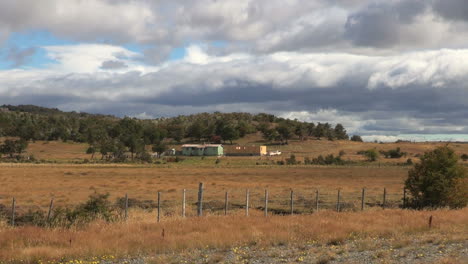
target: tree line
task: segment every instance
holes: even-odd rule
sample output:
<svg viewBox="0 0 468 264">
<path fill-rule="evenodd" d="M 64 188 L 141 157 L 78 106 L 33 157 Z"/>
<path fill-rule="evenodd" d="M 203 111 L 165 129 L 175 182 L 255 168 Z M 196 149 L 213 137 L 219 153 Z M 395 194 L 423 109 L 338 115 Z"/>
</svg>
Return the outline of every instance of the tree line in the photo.
<svg viewBox="0 0 468 264">
<path fill-rule="evenodd" d="M 91 147 L 86 151 L 93 156 L 100 155 L 102 159 L 122 160 L 127 158 L 127 153 L 131 153 L 129 158 L 148 159 L 147 149 L 151 145 L 154 152 L 161 152 L 165 151 L 167 144 L 178 144 L 187 142 L 226 143 L 231 143 L 250 134 L 259 132 L 268 143 L 286 144 L 291 139 L 296 138 L 302 140 L 309 138 L 324 138 L 330 140 L 344 140 L 349 138 L 345 129 L 340 123 L 333 126 L 328 123 L 313 123 L 287 119 L 264 113 L 257 114 L 243 113 L 204 113 L 189 115 L 184 115 L 168 118 L 160 118 L 144 120 L 129 117 L 119 118 L 114 116 L 73 112 L 64 112 L 57 109 L 29 105 L 17 106 L 4 105 L 0 107 L 0 137 L 17 137 L 26 142 L 40 140 L 52 141 L 56 140 L 88 143 Z"/>
</svg>

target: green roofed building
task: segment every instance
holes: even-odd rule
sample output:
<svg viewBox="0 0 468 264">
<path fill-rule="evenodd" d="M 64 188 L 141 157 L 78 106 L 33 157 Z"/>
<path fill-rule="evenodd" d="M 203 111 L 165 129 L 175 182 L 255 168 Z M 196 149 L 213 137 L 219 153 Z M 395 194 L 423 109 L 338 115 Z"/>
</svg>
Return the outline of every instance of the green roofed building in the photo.
<svg viewBox="0 0 468 264">
<path fill-rule="evenodd" d="M 221 156 L 224 154 L 223 151 L 223 146 L 219 144 L 211 144 L 201 145 L 195 144 L 186 144 L 182 146 L 182 155 L 187 156 Z"/>
</svg>

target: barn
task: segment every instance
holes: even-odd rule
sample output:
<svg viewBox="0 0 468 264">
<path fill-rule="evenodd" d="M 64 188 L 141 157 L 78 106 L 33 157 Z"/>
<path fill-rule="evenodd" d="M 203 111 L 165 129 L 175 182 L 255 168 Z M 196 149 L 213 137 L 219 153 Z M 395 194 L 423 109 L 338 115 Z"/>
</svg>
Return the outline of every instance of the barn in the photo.
<svg viewBox="0 0 468 264">
<path fill-rule="evenodd" d="M 231 145 L 229 146 L 224 146 L 225 155 L 228 156 L 262 156 L 267 155 L 267 147 L 265 146 L 252 145 L 250 146 Z"/>
</svg>

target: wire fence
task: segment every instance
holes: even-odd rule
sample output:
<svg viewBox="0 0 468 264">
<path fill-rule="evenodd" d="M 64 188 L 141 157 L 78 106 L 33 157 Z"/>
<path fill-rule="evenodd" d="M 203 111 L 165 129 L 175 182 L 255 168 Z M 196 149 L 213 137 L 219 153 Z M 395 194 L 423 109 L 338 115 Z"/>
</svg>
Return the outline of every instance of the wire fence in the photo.
<svg viewBox="0 0 468 264">
<path fill-rule="evenodd" d="M 114 208 L 118 209 L 123 219 L 127 219 L 130 213 L 129 209 L 137 208 L 154 212 L 157 216 L 157 221 L 174 216 L 191 217 L 207 215 L 222 215 L 239 214 L 239 211 L 244 211 L 247 217 L 252 211 L 261 212 L 266 216 L 273 215 L 310 214 L 323 210 L 333 210 L 338 212 L 357 211 L 363 211 L 370 208 L 405 208 L 407 203 L 406 190 L 404 189 L 399 192 L 394 190 L 390 191 L 383 187 L 379 193 L 375 188 L 371 190 L 364 189 L 356 190 L 329 189 L 325 190 L 315 189 L 275 189 L 271 190 L 262 188 L 234 189 L 228 190 L 212 188 L 205 188 L 201 182 L 198 189 L 184 189 L 179 191 L 163 192 L 157 192 L 154 200 L 143 200 L 135 199 L 126 194 L 118 198 L 110 205 Z M 54 199 L 52 198 L 49 204 L 38 206 L 26 206 L 12 197 L 11 207 L 0 205 L 0 211 L 11 225 L 15 225 L 15 217 L 36 210 L 42 210 L 47 221 L 54 216 Z"/>
</svg>

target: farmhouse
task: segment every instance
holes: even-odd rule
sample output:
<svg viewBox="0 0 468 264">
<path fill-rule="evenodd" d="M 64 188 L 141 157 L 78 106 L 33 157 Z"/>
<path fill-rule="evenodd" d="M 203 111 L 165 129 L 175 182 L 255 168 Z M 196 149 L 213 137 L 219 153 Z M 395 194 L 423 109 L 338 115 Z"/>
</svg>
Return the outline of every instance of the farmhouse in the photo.
<svg viewBox="0 0 468 264">
<path fill-rule="evenodd" d="M 182 146 L 182 155 L 187 156 L 222 156 L 223 154 L 223 146 L 219 144 L 186 144 Z"/>
<path fill-rule="evenodd" d="M 267 147 L 265 146 L 254 146 L 256 145 L 248 146 L 244 146 L 235 145 L 231 146 L 225 146 L 225 155 L 228 156 L 262 156 L 267 155 Z"/>
</svg>

